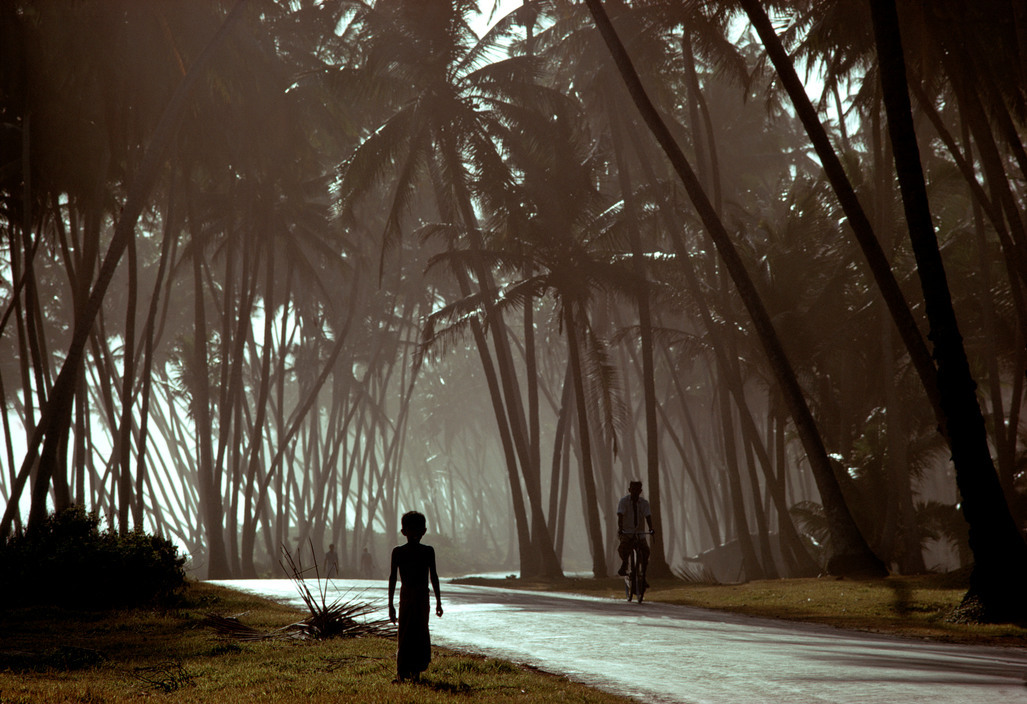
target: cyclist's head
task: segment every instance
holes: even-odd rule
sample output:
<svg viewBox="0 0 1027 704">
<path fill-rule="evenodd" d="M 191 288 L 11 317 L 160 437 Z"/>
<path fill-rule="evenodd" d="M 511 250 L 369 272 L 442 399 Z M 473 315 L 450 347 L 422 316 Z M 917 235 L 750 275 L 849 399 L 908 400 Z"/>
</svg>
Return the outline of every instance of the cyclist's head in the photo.
<svg viewBox="0 0 1027 704">
<path fill-rule="evenodd" d="M 629 481 L 629 493 L 633 495 L 639 495 L 642 490 L 642 482 L 637 480 Z"/>
</svg>

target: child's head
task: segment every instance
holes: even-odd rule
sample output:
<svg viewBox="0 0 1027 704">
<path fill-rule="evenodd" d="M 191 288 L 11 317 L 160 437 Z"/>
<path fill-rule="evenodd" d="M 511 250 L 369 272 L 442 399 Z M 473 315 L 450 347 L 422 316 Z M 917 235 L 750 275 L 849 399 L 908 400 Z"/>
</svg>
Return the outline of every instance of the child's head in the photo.
<svg viewBox="0 0 1027 704">
<path fill-rule="evenodd" d="M 426 532 L 426 519 L 424 515 L 416 511 L 409 511 L 403 515 L 401 519 L 402 533 L 408 537 L 419 538 L 423 536 Z"/>
</svg>

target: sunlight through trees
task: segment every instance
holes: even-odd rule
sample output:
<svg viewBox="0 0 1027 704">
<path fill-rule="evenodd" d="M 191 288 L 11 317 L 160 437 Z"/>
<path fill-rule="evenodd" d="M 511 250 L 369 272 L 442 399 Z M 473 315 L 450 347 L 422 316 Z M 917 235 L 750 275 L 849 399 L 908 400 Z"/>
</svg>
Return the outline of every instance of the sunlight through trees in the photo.
<svg viewBox="0 0 1027 704">
<path fill-rule="evenodd" d="M 616 568 L 616 505 L 631 479 L 642 479 L 657 522 L 650 573 L 730 581 L 830 573 L 849 577 L 971 568 L 966 610 L 987 621 L 1027 615 L 1027 476 L 1023 470 L 1027 229 L 1027 14 L 1007 2 L 676 0 L 415 0 L 13 1 L 0 4 L 3 148 L 0 178 L 0 256 L 3 537 L 29 530 L 55 508 L 82 505 L 123 534 L 140 526 L 181 544 L 196 575 L 219 578 L 279 575 L 283 547 L 308 567 L 335 542 L 344 574 L 356 574 L 365 547 L 382 563 L 406 509 L 426 513 L 442 572 L 501 571 L 550 578 L 577 571 L 603 577 Z"/>
</svg>

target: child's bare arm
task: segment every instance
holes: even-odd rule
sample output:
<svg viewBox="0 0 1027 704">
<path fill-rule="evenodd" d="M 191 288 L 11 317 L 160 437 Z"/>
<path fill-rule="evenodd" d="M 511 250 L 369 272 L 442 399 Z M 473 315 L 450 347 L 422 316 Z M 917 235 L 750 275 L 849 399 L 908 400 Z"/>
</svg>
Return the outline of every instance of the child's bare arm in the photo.
<svg viewBox="0 0 1027 704">
<path fill-rule="evenodd" d="M 397 620 L 394 604 L 394 598 L 397 579 L 397 571 L 398 569 L 396 551 L 394 550 L 391 557 L 391 563 L 389 580 L 388 585 L 388 602 L 389 618 L 394 624 Z"/>
<path fill-rule="evenodd" d="M 436 563 L 434 550 L 432 549 L 430 554 L 429 565 L 429 574 L 431 583 L 436 599 L 436 615 L 440 617 L 444 614 L 441 603 L 440 585 L 436 567 Z"/>
</svg>

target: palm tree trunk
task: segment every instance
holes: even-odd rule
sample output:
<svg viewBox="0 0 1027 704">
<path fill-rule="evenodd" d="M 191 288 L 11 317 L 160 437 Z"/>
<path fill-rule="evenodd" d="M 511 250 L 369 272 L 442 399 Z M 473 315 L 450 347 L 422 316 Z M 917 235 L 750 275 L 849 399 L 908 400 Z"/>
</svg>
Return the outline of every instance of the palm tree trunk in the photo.
<svg viewBox="0 0 1027 704">
<path fill-rule="evenodd" d="M 274 316 L 274 291 L 275 255 L 269 245 L 264 253 L 267 258 L 265 278 L 264 313 L 265 321 L 261 360 L 261 372 L 255 407 L 256 416 L 251 426 L 247 443 L 248 452 L 247 467 L 244 478 L 245 484 L 244 505 L 250 506 L 254 486 L 257 482 L 257 465 L 261 455 L 262 437 L 266 423 L 268 402 L 271 386 L 271 364 L 273 344 Z M 257 577 L 251 549 L 249 552 L 241 551 L 240 560 L 243 578 Z"/>
<path fill-rule="evenodd" d="M 570 476 L 571 472 L 570 464 L 571 456 L 577 446 L 573 442 L 573 431 L 569 417 L 560 450 L 560 499 L 557 511 L 557 528 L 554 534 L 555 540 L 554 547 L 558 556 L 562 557 L 567 524 L 567 514 Z M 573 402 L 569 399 L 569 413 L 575 413 Z"/>
<path fill-rule="evenodd" d="M 334 370 L 344 345 L 348 341 L 349 333 L 356 314 L 356 293 L 359 276 L 354 275 L 351 288 L 347 295 L 351 304 L 341 330 L 337 332 L 333 346 L 326 359 L 324 366 L 313 383 L 312 388 L 306 391 L 294 410 L 292 420 L 285 433 L 278 436 L 278 446 L 264 476 L 259 482 L 252 514 L 248 514 L 244 521 L 241 548 L 243 560 L 252 555 L 257 529 L 257 525 L 266 509 L 268 491 L 271 481 L 283 473 L 281 469 L 285 455 L 293 439 L 302 427 L 303 422 L 316 400 L 317 394 Z M 288 519 L 287 511 L 279 525 L 284 525 Z M 281 502 L 284 489 L 277 494 Z"/>
<path fill-rule="evenodd" d="M 788 511 L 782 484 L 775 480 L 771 462 L 765 448 L 758 440 L 758 434 L 747 403 L 737 354 L 730 350 L 725 350 L 725 341 L 703 296 L 698 277 L 689 257 L 682 256 L 679 269 L 684 273 L 686 285 L 699 311 L 701 324 L 708 334 L 718 367 L 727 377 L 727 385 L 733 397 L 741 418 L 743 435 L 752 438 L 760 458 L 768 484 L 768 489 L 781 518 L 779 534 L 794 558 L 795 567 L 798 574 L 817 574 L 819 568 L 802 545 Z M 667 218 L 666 226 L 677 252 L 686 252 L 687 248 L 676 225 Z M 643 159 L 642 164 L 650 181 L 655 182 L 655 175 Z M 716 524 L 712 524 L 712 535 L 717 536 Z M 682 392 L 675 375 L 679 396 Z"/>
<path fill-rule="evenodd" d="M 484 333 L 476 322 L 473 332 L 492 401 L 494 414 L 497 420 L 511 494 L 514 519 L 517 533 L 520 571 L 522 576 L 533 576 L 538 568 L 538 560 L 532 549 L 532 539 L 527 510 L 517 470 L 517 461 L 506 412 L 501 400 L 501 394 L 495 366 L 488 350 L 488 344 Z"/>
<path fill-rule="evenodd" d="M 156 322 L 161 298 L 160 294 L 170 262 L 173 260 L 177 242 L 178 232 L 177 214 L 175 206 L 175 189 L 172 183 L 165 213 L 165 225 L 162 238 L 160 259 L 148 310 L 144 331 L 143 369 L 140 375 L 141 405 L 139 427 L 136 499 L 133 520 L 136 525 L 142 525 L 143 501 L 143 487 L 147 473 L 147 454 L 148 426 L 150 415 L 154 350 L 159 335 Z M 169 296 L 164 295 L 163 317 L 166 318 Z"/>
<path fill-rule="evenodd" d="M 530 447 L 520 389 L 512 358 L 506 325 L 501 312 L 492 303 L 494 284 L 491 275 L 475 255 L 476 276 L 485 304 L 488 323 L 493 334 L 496 365 L 506 407 L 505 413 L 512 443 L 519 461 L 528 499 L 527 509 L 531 512 L 531 554 L 539 559 L 531 568 L 539 570 L 546 577 L 559 577 L 563 574 L 547 528 L 542 506 L 541 483 L 541 461 L 536 462 Z M 477 255 L 481 250 L 478 222 L 471 205 L 471 199 L 462 184 L 458 184 L 456 196 L 461 218 L 468 233 L 471 252 Z M 459 164 L 451 147 L 446 150 L 451 164 Z"/>
<path fill-rule="evenodd" d="M 36 482 L 48 485 L 57 462 L 58 449 L 70 423 L 71 410 L 80 373 L 85 345 L 118 263 L 127 245 L 129 233 L 133 230 L 159 174 L 164 152 L 171 140 L 194 84 L 235 22 L 242 16 L 241 10 L 246 4 L 246 0 L 238 0 L 218 30 L 189 69 L 166 107 L 127 197 L 106 256 L 88 300 L 76 317 L 72 339 L 64 364 L 55 381 L 41 419 L 30 441 L 0 526 L 0 538 L 8 536 L 25 481 L 38 460 L 40 472 Z M 46 516 L 45 486 L 40 490 L 44 500 L 34 504 L 29 517 L 30 524 L 36 524 Z"/>
<path fill-rule="evenodd" d="M 746 581 L 764 578 L 764 570 L 756 555 L 747 519 L 738 461 L 735 429 L 727 390 L 722 387 L 716 392 L 718 406 L 720 413 L 722 438 L 730 498 L 731 514 L 736 533 L 736 539 L 741 550 L 743 572 Z M 712 379 L 712 383 L 716 384 L 716 379 Z"/>
<path fill-rule="evenodd" d="M 527 388 L 528 413 L 527 424 L 529 463 L 534 469 L 528 475 L 534 483 L 531 490 L 541 502 L 542 497 L 540 420 L 539 415 L 539 378 L 538 374 L 533 311 L 535 300 L 533 296 L 528 296 L 524 303 L 523 329 L 524 333 L 525 381 Z M 543 573 L 549 577 L 563 576 L 553 545 L 551 532 L 543 511 L 533 509 L 531 534 L 534 542 L 548 543 L 548 550 L 545 544 L 536 544 L 535 549 L 547 554 L 551 551 L 548 564 L 543 566 Z"/>
<path fill-rule="evenodd" d="M 886 413 L 886 444 L 885 471 L 888 488 L 885 517 L 881 531 L 880 552 L 887 560 L 897 563 L 902 574 L 919 574 L 926 571 L 919 531 L 916 524 L 909 456 L 909 440 L 903 400 L 898 392 L 895 355 L 891 323 L 883 314 L 880 318 L 880 354 Z M 885 225 L 894 221 L 891 192 L 893 182 L 888 164 L 890 147 L 884 134 L 886 128 L 881 123 L 881 107 L 879 99 L 875 99 L 872 109 L 872 152 L 875 194 L 875 200 L 879 205 L 875 224 L 883 238 L 882 245 L 886 252 L 892 251 L 891 229 Z"/>
<path fill-rule="evenodd" d="M 212 445 L 212 424 L 210 412 L 207 341 L 209 332 L 207 327 L 201 262 L 202 248 L 194 237 L 192 254 L 194 287 L 194 332 L 191 383 L 193 415 L 196 431 L 199 488 L 201 505 L 201 515 L 206 536 L 209 579 L 225 579 L 231 576 L 224 540 L 223 517 L 224 509 L 222 500 L 220 483 L 216 481 Z M 194 232 L 200 228 L 194 224 Z"/>
<path fill-rule="evenodd" d="M 689 458 L 683 443 L 661 407 L 660 411 L 664 421 L 664 431 L 670 438 L 678 453 L 684 471 L 682 477 L 686 477 L 691 481 L 694 488 L 692 495 L 693 505 L 697 505 L 713 544 L 717 544 L 721 542 L 719 525 L 712 507 L 713 499 L 713 491 L 705 475 L 701 480 L 697 473 L 693 463 Z M 703 461 L 702 466 L 708 466 Z"/>
<path fill-rule="evenodd" d="M 925 343 L 866 214 L 844 169 L 794 68 L 759 0 L 739 0 L 760 38 L 807 132 L 860 247 L 919 376 L 939 423 L 943 427 L 944 414 L 941 412 L 936 380 L 936 372 Z"/>
<path fill-rule="evenodd" d="M 832 535 L 832 543 L 836 551 L 829 565 L 829 571 L 840 575 L 883 576 L 887 574 L 885 567 L 871 551 L 850 513 L 819 433 L 790 363 L 786 356 L 768 315 L 748 273 L 723 224 L 698 181 L 686 158 L 649 98 L 627 53 L 605 11 L 600 0 L 586 0 L 598 27 L 639 111 L 664 151 L 682 182 L 733 281 L 750 316 L 776 378 L 781 387 L 804 447 L 819 490 Z M 689 256 L 686 251 L 679 256 Z"/>
<path fill-rule="evenodd" d="M 118 471 L 118 501 L 119 534 L 123 536 L 128 533 L 130 513 L 133 501 L 132 494 L 133 483 L 132 462 L 133 417 L 135 370 L 135 334 L 138 291 L 138 263 L 136 249 L 136 237 L 134 230 L 130 233 L 128 247 L 128 295 L 123 353 L 123 369 L 121 399 L 120 439 L 118 440 L 120 452 Z"/>
<path fill-rule="evenodd" d="M 576 318 L 572 310 L 573 301 L 564 301 L 564 314 L 569 356 L 576 403 L 576 414 L 578 422 L 585 509 L 587 528 L 593 563 L 593 574 L 595 578 L 605 578 L 607 574 L 604 545 L 597 496 L 590 438 L 590 433 L 578 340 L 578 332 Z"/>
<path fill-rule="evenodd" d="M 755 448 L 763 445 L 758 433 L 749 432 L 748 428 L 755 428 L 750 414 L 747 423 L 743 420 L 741 424 L 741 433 L 752 500 L 754 517 L 756 522 L 757 537 L 764 574 L 767 579 L 780 579 L 773 549 L 770 540 L 770 532 L 767 517 L 770 509 L 771 489 L 769 482 L 765 496 L 761 495 L 759 479 L 756 468 Z M 739 415 L 748 414 L 748 408 L 737 408 Z"/>
<path fill-rule="evenodd" d="M 569 431 L 568 427 L 571 406 L 572 382 L 570 375 L 570 366 L 569 361 L 565 372 L 560 404 L 557 410 L 557 422 L 554 433 L 552 459 L 551 463 L 548 524 L 550 535 L 556 536 L 558 525 L 558 508 L 561 496 L 560 483 L 562 461 L 564 454 L 565 436 Z"/>
<path fill-rule="evenodd" d="M 871 6 L 883 94 L 899 184 L 934 345 L 942 407 L 946 417 L 963 513 L 970 527 L 970 544 L 976 560 L 964 606 L 978 606 L 980 618 L 991 621 L 1022 620 L 1027 618 L 1027 604 L 1022 597 L 1027 591 L 1027 545 L 1018 531 L 1008 509 L 989 450 L 984 420 L 975 392 L 976 387 L 962 343 L 930 211 L 911 111 L 899 25 L 894 0 L 872 0 Z"/>
<path fill-rule="evenodd" d="M 919 105 L 941 139 L 968 186 L 975 206 L 983 210 L 995 232 L 1004 253 L 1005 264 L 1012 289 L 1014 305 L 1021 327 L 1027 319 L 1027 308 L 1023 300 L 1022 286 L 1027 282 L 1027 254 L 1022 224 L 1015 209 L 1003 208 L 1009 217 L 1009 228 L 998 203 L 1007 203 L 1008 184 L 1000 165 L 996 165 L 996 155 L 993 142 L 987 130 L 980 128 L 978 116 L 973 119 L 965 116 L 961 121 L 963 130 L 963 139 L 967 146 L 967 156 L 963 155 L 955 140 L 922 88 L 914 83 L 909 86 Z M 966 131 L 970 122 L 974 123 L 975 136 L 981 156 L 981 163 L 993 197 L 989 197 L 977 179 L 975 168 L 969 157 L 972 148 Z M 972 102 L 964 99 L 962 113 L 975 113 L 974 109 L 968 107 Z M 955 81 L 958 93 L 959 79 Z"/>
<path fill-rule="evenodd" d="M 660 439 L 657 421 L 652 322 L 649 287 L 646 275 L 632 182 L 621 139 L 622 117 L 616 114 L 611 121 L 611 130 L 620 188 L 625 205 L 625 213 L 632 251 L 632 257 L 638 289 L 636 297 L 639 323 L 639 339 L 641 348 L 643 393 L 645 412 L 646 462 L 647 490 L 651 507 L 655 530 L 647 572 L 655 578 L 670 578 L 672 574 L 666 559 L 663 535 L 664 525 L 662 514 L 661 487 L 659 460 Z"/>
</svg>

